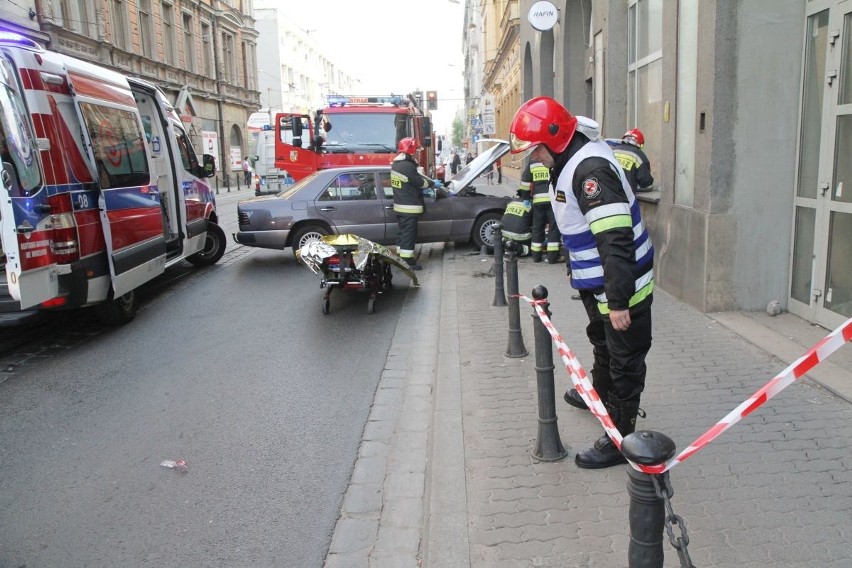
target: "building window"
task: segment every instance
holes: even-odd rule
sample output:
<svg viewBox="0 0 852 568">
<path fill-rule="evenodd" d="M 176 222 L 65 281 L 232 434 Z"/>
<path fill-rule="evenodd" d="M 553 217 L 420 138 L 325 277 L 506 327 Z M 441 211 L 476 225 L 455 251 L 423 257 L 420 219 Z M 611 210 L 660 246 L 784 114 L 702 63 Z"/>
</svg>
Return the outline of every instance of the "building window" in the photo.
<svg viewBox="0 0 852 568">
<path fill-rule="evenodd" d="M 127 8 L 124 0 L 112 0 L 112 19 L 113 45 L 118 48 L 126 50 L 128 34 L 126 27 L 128 20 Z"/>
<path fill-rule="evenodd" d="M 90 36 L 90 31 L 92 23 L 90 16 L 94 11 L 89 4 L 89 0 L 60 0 L 59 5 L 61 20 L 66 29 L 85 35 Z"/>
<path fill-rule="evenodd" d="M 151 15 L 150 0 L 137 0 L 138 12 L 138 19 L 139 39 L 141 54 L 145 57 L 152 58 L 152 31 L 151 24 L 152 20 Z"/>
<path fill-rule="evenodd" d="M 645 145 L 643 149 L 652 165 L 659 162 L 661 142 L 662 116 L 662 0 L 629 0 L 628 9 L 628 94 L 627 127 L 642 129 L 645 139 Z"/>
<path fill-rule="evenodd" d="M 210 78 L 215 78 L 214 75 L 212 51 L 212 36 L 211 27 L 208 23 L 202 22 L 201 27 L 202 51 L 201 49 L 202 63 L 202 68 L 204 75 Z"/>
<path fill-rule="evenodd" d="M 236 72 L 236 55 L 234 45 L 234 36 L 228 33 L 222 33 L 222 59 L 224 70 L 224 81 L 230 84 L 236 84 L 237 75 Z"/>
<path fill-rule="evenodd" d="M 183 38 L 183 47 L 185 62 L 185 66 L 188 72 L 196 73 L 196 61 L 195 54 L 193 20 L 192 15 L 184 13 L 182 16 Z"/>
<path fill-rule="evenodd" d="M 175 41 L 174 18 L 174 6 L 170 3 L 162 2 L 162 22 L 163 44 L 164 59 L 166 64 L 171 65 L 175 65 Z"/>
</svg>

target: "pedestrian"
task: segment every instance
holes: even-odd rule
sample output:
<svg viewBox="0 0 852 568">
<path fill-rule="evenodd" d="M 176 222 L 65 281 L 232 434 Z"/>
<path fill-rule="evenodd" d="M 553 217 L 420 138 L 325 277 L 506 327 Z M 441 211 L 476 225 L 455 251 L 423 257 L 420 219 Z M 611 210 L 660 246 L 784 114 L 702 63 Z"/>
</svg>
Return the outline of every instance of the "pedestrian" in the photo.
<svg viewBox="0 0 852 568">
<path fill-rule="evenodd" d="M 461 158 L 457 152 L 453 152 L 451 164 L 451 171 L 454 176 L 459 170 L 461 166 Z"/>
<path fill-rule="evenodd" d="M 497 185 L 502 184 L 502 163 L 500 158 L 498 158 L 495 163 L 495 167 L 497 172 Z"/>
<path fill-rule="evenodd" d="M 252 176 L 252 168 L 251 163 L 248 156 L 245 156 L 242 162 L 242 168 L 244 175 L 244 181 L 247 186 L 251 186 Z"/>
<path fill-rule="evenodd" d="M 527 202 L 531 201 L 532 213 L 531 240 L 531 255 L 534 263 L 542 262 L 545 249 L 548 263 L 555 264 L 560 262 L 560 247 L 561 237 L 556 222 L 550 200 L 550 169 L 540 162 L 528 161 L 521 175 L 521 179 L 517 193 Z"/>
<path fill-rule="evenodd" d="M 418 165 L 414 158 L 414 154 L 419 146 L 415 138 L 407 137 L 400 140 L 398 144 L 398 154 L 391 163 L 391 186 L 393 190 L 393 208 L 396 213 L 399 227 L 397 242 L 397 254 L 408 265 L 411 270 L 421 270 L 421 266 L 416 263 L 414 256 L 414 247 L 417 240 L 417 228 L 419 216 L 423 214 L 425 209 L 422 191 L 435 186 L 435 181 L 418 173 Z"/>
<path fill-rule="evenodd" d="M 466 154 L 465 163 L 466 165 L 471 163 L 472 159 L 473 161 L 473 157 L 469 152 Z"/>
<path fill-rule="evenodd" d="M 551 168 L 551 180 L 556 180 L 551 195 L 551 201 L 569 261 L 571 287 L 578 289 L 588 317 L 587 336 L 593 347 L 594 361 L 592 370 L 593 386 L 606 406 L 617 430 L 624 436 L 634 432 L 646 375 L 645 359 L 652 342 L 651 312 L 653 285 L 653 246 L 641 218 L 639 205 L 609 146 L 588 127 L 578 131 L 578 119 L 583 125 L 598 126 L 590 119 L 574 116 L 556 100 L 548 97 L 537 97 L 524 103 L 514 116 L 510 129 L 513 153 L 529 152 L 530 160 Z M 579 467 L 590 469 L 604 468 L 627 462 L 605 433 L 591 448 L 578 453 L 574 460 Z M 586 404 L 574 388 L 564 394 L 566 403 L 578 408 L 586 408 Z"/>
<path fill-rule="evenodd" d="M 644 135 L 638 128 L 634 128 L 624 134 L 620 142 L 616 142 L 612 148 L 614 155 L 624 171 L 634 193 L 638 191 L 650 191 L 654 180 L 651 174 L 650 162 L 642 149 L 644 145 Z"/>
</svg>

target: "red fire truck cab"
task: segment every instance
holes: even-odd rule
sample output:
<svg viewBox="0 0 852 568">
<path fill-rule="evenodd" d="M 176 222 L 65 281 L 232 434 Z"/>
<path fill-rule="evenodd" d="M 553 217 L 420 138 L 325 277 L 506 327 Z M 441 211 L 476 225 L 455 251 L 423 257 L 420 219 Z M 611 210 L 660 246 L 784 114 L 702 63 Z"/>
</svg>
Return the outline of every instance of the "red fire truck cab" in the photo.
<svg viewBox="0 0 852 568">
<path fill-rule="evenodd" d="M 413 137 L 421 144 L 415 157 L 425 173 L 431 177 L 435 175 L 431 120 L 419 107 L 414 96 L 398 96 L 329 96 L 327 107 L 313 114 L 279 113 L 275 119 L 275 167 L 288 172 L 293 179 L 298 180 L 317 170 L 352 165 L 389 164 L 394 158 L 399 140 L 406 137 Z"/>
</svg>

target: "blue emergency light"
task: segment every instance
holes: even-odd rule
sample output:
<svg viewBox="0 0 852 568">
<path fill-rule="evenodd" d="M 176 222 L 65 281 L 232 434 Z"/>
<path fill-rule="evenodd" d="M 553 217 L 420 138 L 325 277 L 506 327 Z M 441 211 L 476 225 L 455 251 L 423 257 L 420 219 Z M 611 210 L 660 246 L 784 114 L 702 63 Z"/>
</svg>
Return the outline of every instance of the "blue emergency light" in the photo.
<svg viewBox="0 0 852 568">
<path fill-rule="evenodd" d="M 35 50 L 41 50 L 41 46 L 31 39 L 20 34 L 4 30 L 0 30 L 0 43 L 7 45 L 15 45 Z"/>
</svg>

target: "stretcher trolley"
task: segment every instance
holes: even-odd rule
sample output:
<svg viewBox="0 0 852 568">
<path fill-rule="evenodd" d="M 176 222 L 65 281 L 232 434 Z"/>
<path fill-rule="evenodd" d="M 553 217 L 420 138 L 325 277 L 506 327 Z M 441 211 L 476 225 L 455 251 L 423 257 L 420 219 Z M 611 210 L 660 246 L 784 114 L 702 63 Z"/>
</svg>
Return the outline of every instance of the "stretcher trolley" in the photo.
<svg viewBox="0 0 852 568">
<path fill-rule="evenodd" d="M 367 312 L 371 314 L 375 312 L 375 302 L 379 294 L 390 291 L 392 287 L 392 266 L 396 266 L 408 275 L 416 286 L 419 285 L 415 273 L 392 252 L 388 248 L 353 234 L 326 235 L 320 239 L 308 242 L 298 252 L 297 259 L 314 272 L 322 276 L 320 287 L 325 289 L 321 306 L 323 314 L 328 314 L 330 310 L 330 297 L 334 289 L 365 290 L 369 291 Z"/>
</svg>

